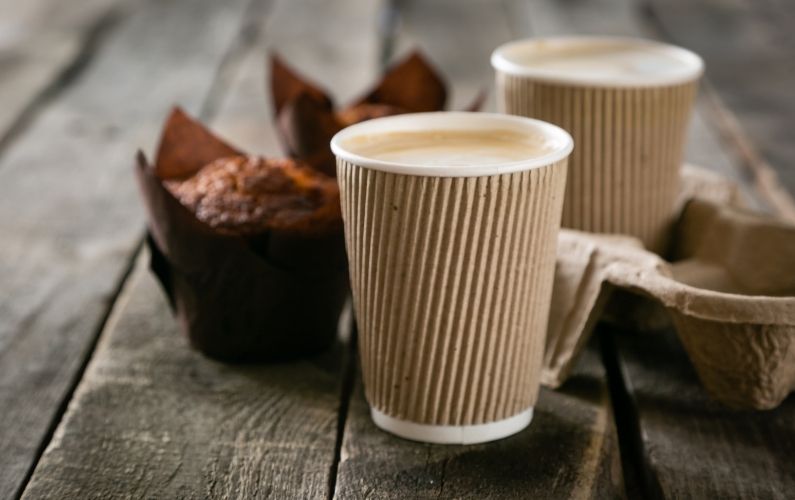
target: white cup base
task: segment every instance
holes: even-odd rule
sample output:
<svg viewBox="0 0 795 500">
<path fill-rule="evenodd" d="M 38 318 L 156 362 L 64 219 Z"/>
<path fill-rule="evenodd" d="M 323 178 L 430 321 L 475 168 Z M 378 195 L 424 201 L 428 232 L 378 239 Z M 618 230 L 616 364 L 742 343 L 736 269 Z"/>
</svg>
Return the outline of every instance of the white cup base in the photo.
<svg viewBox="0 0 795 500">
<path fill-rule="evenodd" d="M 421 442 L 443 444 L 471 444 L 488 442 L 504 438 L 519 432 L 529 425 L 533 416 L 533 407 L 530 407 L 522 412 L 506 419 L 482 424 L 456 426 L 450 425 L 438 425 L 424 424 L 398 419 L 371 407 L 371 416 L 374 422 L 379 428 L 403 438 Z"/>
</svg>

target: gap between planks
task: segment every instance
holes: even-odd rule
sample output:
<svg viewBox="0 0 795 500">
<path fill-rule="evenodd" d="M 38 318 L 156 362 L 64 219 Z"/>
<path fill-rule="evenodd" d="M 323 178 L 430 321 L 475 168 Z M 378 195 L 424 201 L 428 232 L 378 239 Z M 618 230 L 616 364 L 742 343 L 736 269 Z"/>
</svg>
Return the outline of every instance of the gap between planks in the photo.
<svg viewBox="0 0 795 500">
<path fill-rule="evenodd" d="M 137 256 L 143 247 L 143 238 L 133 252 L 133 258 L 127 263 L 117 284 L 111 295 L 104 313 L 95 330 L 91 335 L 85 357 L 80 361 L 80 365 L 72 376 L 67 389 L 45 434 L 36 451 L 35 456 L 18 487 L 14 495 L 15 500 L 21 498 L 34 473 L 37 466 L 60 424 L 76 390 L 81 381 L 99 341 L 101 334 L 112 315 L 114 307 L 121 295 L 127 281 L 135 267 Z"/>
<path fill-rule="evenodd" d="M 4 104 L 0 109 L 0 141 L 31 106 L 36 101 L 44 94 L 63 83 L 64 76 L 80 64 L 79 60 L 85 55 L 86 47 L 96 32 L 114 16 L 120 16 L 135 0 L 82 0 L 78 10 L 57 0 L 27 0 L 23 3 L 12 0 L 0 0 L 0 101 Z"/>
<path fill-rule="evenodd" d="M 629 379 L 627 374 L 623 373 L 613 332 L 603 327 L 597 327 L 596 332 L 600 346 L 601 361 L 605 368 L 611 400 L 613 404 L 613 409 L 619 444 L 622 466 L 624 472 L 626 493 L 629 498 L 662 498 L 660 486 L 647 463 L 643 441 L 641 437 L 640 420 L 628 388 Z"/>
<path fill-rule="evenodd" d="M 348 305 L 350 315 L 348 328 L 349 339 L 343 363 L 343 377 L 341 385 L 337 429 L 333 461 L 330 468 L 328 494 L 327 499 L 332 500 L 336 497 L 337 482 L 339 477 L 339 467 L 341 462 L 347 421 L 349 415 L 351 401 L 355 394 L 356 379 L 358 363 L 358 329 L 351 298 Z M 399 12 L 400 6 L 407 0 L 386 0 L 380 6 L 378 14 L 379 23 L 376 42 L 379 46 L 378 67 L 381 72 L 385 70 L 394 54 L 398 28 L 400 20 Z"/>
<path fill-rule="evenodd" d="M 349 413 L 351 400 L 354 396 L 354 391 L 358 362 L 358 331 L 353 314 L 352 303 L 349 303 L 350 319 L 348 328 L 350 333 L 348 344 L 344 352 L 343 373 L 339 399 L 339 409 L 335 441 L 334 456 L 330 468 L 327 499 L 331 500 L 335 497 L 340 463 L 342 459 L 342 453 L 346 424 Z"/>
<path fill-rule="evenodd" d="M 11 143 L 26 130 L 27 126 L 34 121 L 39 111 L 45 108 L 48 103 L 56 99 L 81 73 L 85 68 L 89 66 L 95 53 L 123 16 L 125 10 L 117 6 L 102 15 L 88 27 L 74 58 L 39 92 L 32 97 L 31 101 L 22 108 L 14 119 L 12 119 L 0 136 L 0 158 Z"/>
</svg>

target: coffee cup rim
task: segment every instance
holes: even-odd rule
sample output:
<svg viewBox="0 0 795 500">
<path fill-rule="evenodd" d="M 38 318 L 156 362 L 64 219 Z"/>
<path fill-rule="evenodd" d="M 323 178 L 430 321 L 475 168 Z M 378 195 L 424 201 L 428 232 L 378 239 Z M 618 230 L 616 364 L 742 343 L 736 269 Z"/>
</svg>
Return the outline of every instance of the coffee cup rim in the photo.
<svg viewBox="0 0 795 500">
<path fill-rule="evenodd" d="M 704 71 L 704 63 L 702 58 L 694 52 L 679 46 L 637 37 L 573 35 L 569 36 L 539 37 L 516 40 L 499 46 L 491 55 L 491 64 L 494 69 L 509 75 L 529 78 L 558 84 L 593 87 L 656 87 L 676 85 L 695 81 L 701 77 Z M 573 45 L 593 46 L 598 44 L 626 44 L 656 51 L 667 55 L 683 63 L 683 69 L 666 75 L 654 75 L 643 77 L 617 77 L 603 78 L 564 73 L 553 70 L 538 68 L 518 63 L 511 59 L 510 53 L 522 50 L 533 50 L 541 47 Z"/>
<path fill-rule="evenodd" d="M 505 114 L 476 112 L 462 112 L 442 111 L 440 112 L 410 113 L 373 119 L 349 126 L 335 134 L 331 140 L 331 148 L 336 157 L 354 165 L 386 172 L 409 175 L 441 177 L 467 177 L 500 175 L 549 166 L 566 158 L 571 152 L 574 145 L 573 140 L 569 133 L 557 126 L 540 120 Z M 401 131 L 420 131 L 428 129 L 464 130 L 492 129 L 496 127 L 508 128 L 514 131 L 531 131 L 542 134 L 552 147 L 550 152 L 523 160 L 491 164 L 456 166 L 434 165 L 425 166 L 407 163 L 389 161 L 366 157 L 352 152 L 345 148 L 342 142 L 355 135 Z"/>
</svg>

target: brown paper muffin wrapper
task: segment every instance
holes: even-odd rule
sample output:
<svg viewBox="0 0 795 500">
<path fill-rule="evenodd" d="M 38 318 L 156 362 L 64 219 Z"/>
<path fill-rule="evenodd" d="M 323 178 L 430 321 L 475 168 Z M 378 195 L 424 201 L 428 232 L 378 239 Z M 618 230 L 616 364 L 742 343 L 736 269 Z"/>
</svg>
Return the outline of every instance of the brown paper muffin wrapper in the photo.
<svg viewBox="0 0 795 500">
<path fill-rule="evenodd" d="M 159 280 L 182 329 L 194 347 L 212 358 L 233 362 L 284 360 L 311 354 L 324 349 L 334 340 L 340 314 L 348 295 L 348 278 L 342 229 L 311 236 L 272 231 L 246 238 L 221 234 L 199 220 L 168 191 L 162 179 L 190 175 L 218 157 L 240 154 L 176 109 L 164 132 L 156 165 L 150 165 L 142 153 L 138 154 L 135 174 L 148 216 L 149 235 L 146 242 L 151 252 L 151 268 Z"/>
<path fill-rule="evenodd" d="M 624 290 L 643 295 L 665 308 L 705 388 L 716 399 L 732 407 L 766 409 L 777 407 L 795 387 L 795 225 L 737 208 L 738 192 L 730 182 L 689 168 L 683 177 L 684 193 L 701 192 L 685 203 L 673 233 L 673 251 L 670 263 L 645 249 L 638 240 L 630 237 L 597 235 L 575 231 L 560 231 L 558 261 L 542 379 L 543 384 L 555 387 L 563 382 L 613 290 Z"/>
<path fill-rule="evenodd" d="M 276 128 L 287 155 L 303 162 L 331 176 L 336 176 L 336 162 L 329 146 L 331 138 L 342 129 L 356 122 L 378 117 L 404 113 L 439 111 L 444 110 L 448 92 L 448 86 L 439 72 L 420 51 L 415 50 L 387 69 L 378 81 L 358 98 L 344 106 L 336 106 L 330 93 L 321 86 L 289 67 L 286 62 L 275 54 L 270 57 L 270 83 L 272 103 Z M 485 100 L 486 93 L 482 90 L 465 110 L 478 112 Z"/>
</svg>

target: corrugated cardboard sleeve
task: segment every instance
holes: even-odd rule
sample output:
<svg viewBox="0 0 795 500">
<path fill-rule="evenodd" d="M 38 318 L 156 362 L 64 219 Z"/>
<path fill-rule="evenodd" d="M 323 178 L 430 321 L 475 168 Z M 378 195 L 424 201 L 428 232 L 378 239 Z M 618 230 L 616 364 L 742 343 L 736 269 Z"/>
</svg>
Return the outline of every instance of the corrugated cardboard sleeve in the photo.
<svg viewBox="0 0 795 500">
<path fill-rule="evenodd" d="M 639 238 L 648 248 L 661 252 L 667 246 L 666 236 L 675 217 L 674 206 L 679 189 L 679 173 L 686 130 L 698 82 L 655 87 L 607 87 L 550 83 L 497 71 L 497 83 L 500 109 L 508 113 L 544 120 L 564 128 L 574 137 L 575 148 L 571 155 L 562 222 L 563 227 L 591 232 L 628 234 Z"/>
<path fill-rule="evenodd" d="M 526 410 L 536 402 L 554 268 L 556 241 L 566 174 L 565 162 L 515 173 L 481 177 L 430 177 L 394 174 L 361 167 L 339 160 L 338 165 L 353 293 L 360 336 L 360 346 L 367 399 L 371 406 L 392 417 L 417 423 L 462 426 L 502 420 Z"/>
</svg>

